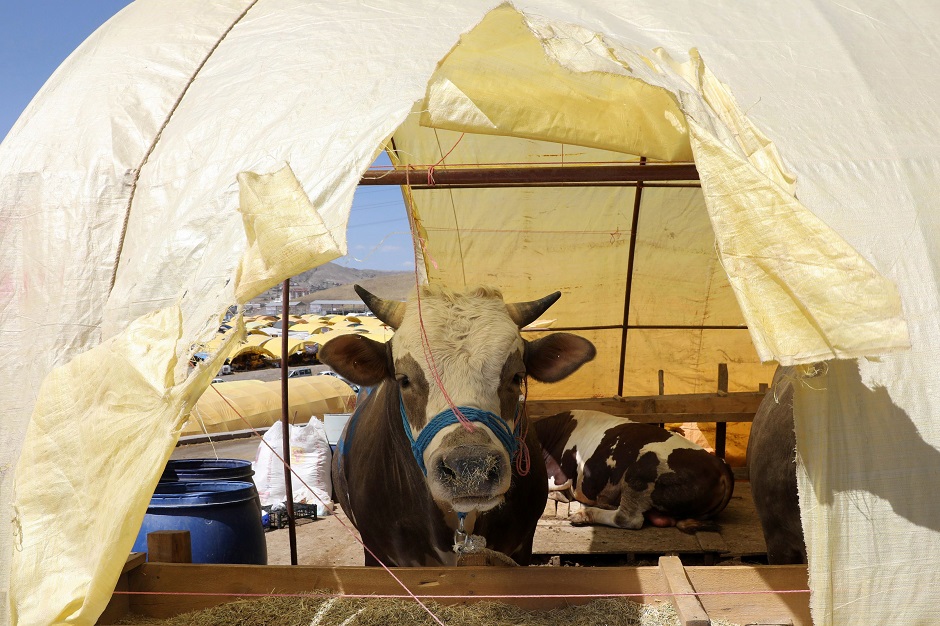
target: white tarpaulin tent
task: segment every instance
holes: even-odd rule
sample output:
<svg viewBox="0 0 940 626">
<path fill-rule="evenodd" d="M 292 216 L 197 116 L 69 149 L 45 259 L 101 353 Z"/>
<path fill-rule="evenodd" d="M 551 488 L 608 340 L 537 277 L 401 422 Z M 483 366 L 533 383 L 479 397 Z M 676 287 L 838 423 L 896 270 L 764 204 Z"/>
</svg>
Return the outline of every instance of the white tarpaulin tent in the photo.
<svg viewBox="0 0 940 626">
<path fill-rule="evenodd" d="M 576 396 L 645 393 L 659 368 L 671 373 L 670 394 L 712 388 L 713 363 L 728 362 L 742 389 L 769 379 L 772 363 L 829 362 L 810 386 L 798 385 L 795 399 L 803 517 L 810 558 L 813 618 L 818 623 L 931 623 L 940 619 L 933 591 L 940 579 L 940 506 L 929 495 L 940 470 L 940 388 L 931 369 L 940 347 L 940 217 L 933 209 L 940 172 L 939 77 L 929 60 L 940 39 L 940 12 L 926 4 L 789 2 L 728 5 L 597 0 L 441 3 L 391 0 L 380 5 L 292 0 L 138 0 L 96 32 L 52 77 L 0 146 L 0 330 L 5 350 L 2 377 L 2 506 L 16 517 L 2 526 L 3 588 L 8 582 L 14 623 L 92 623 L 107 602 L 156 482 L 194 403 L 245 331 L 242 327 L 195 373 L 188 370 L 191 345 L 212 338 L 223 312 L 291 276 L 344 254 L 347 215 L 359 177 L 387 144 L 397 164 L 598 162 L 695 160 L 702 187 L 416 191 L 409 196 L 425 278 L 450 284 L 496 282 L 510 299 L 531 299 L 561 288 L 555 327 L 580 327 L 599 347 L 598 362 L 580 376 L 539 393 Z M 636 290 L 625 307 L 629 248 Z M 44 324 L 51 312 L 66 325 Z"/>
</svg>

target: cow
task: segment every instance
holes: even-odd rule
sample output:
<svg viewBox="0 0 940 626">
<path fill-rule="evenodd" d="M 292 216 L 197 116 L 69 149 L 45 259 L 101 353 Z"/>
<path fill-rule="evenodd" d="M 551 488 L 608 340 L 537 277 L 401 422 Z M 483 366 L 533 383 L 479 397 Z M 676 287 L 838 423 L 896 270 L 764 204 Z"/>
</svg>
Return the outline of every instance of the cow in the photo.
<svg viewBox="0 0 940 626">
<path fill-rule="evenodd" d="M 655 425 L 639 423 L 597 411 L 575 410 L 535 420 L 533 425 L 541 444 L 548 474 L 559 488 L 570 485 L 574 499 L 585 505 L 568 519 L 574 525 L 596 524 L 628 529 L 640 529 L 646 520 L 658 527 L 674 526 L 685 532 L 717 529 L 714 524 L 706 521 L 723 510 L 733 494 L 734 475 L 725 461 L 683 437 Z"/>
<path fill-rule="evenodd" d="M 339 441 L 333 463 L 333 484 L 338 502 L 359 531 L 366 550 L 366 565 L 411 566 L 456 565 L 458 557 L 454 549 L 457 530 L 485 538 L 486 548 L 506 555 L 522 566 L 530 563 L 534 531 L 547 499 L 547 476 L 542 463 L 524 464 L 526 448 L 531 459 L 541 459 L 538 441 L 524 422 L 523 392 L 527 375 L 541 382 L 555 382 L 568 376 L 596 356 L 592 342 L 571 333 L 552 333 L 534 341 L 523 340 L 519 330 L 535 320 L 560 297 L 559 291 L 533 302 L 505 303 L 498 289 L 481 287 L 460 293 L 436 286 L 420 286 L 407 302 L 383 300 L 357 285 L 355 289 L 372 313 L 396 331 L 387 345 L 356 334 L 339 336 L 323 344 L 318 357 L 341 375 L 359 385 L 374 389 L 351 417 Z"/>
<path fill-rule="evenodd" d="M 796 373 L 794 367 L 780 367 L 775 374 L 772 386 L 763 399 L 754 417 L 749 437 L 746 456 L 752 495 L 765 539 L 769 564 L 794 564 L 807 563 L 806 550 L 801 523 L 796 478 L 795 439 L 793 412 L 793 381 Z"/>
</svg>

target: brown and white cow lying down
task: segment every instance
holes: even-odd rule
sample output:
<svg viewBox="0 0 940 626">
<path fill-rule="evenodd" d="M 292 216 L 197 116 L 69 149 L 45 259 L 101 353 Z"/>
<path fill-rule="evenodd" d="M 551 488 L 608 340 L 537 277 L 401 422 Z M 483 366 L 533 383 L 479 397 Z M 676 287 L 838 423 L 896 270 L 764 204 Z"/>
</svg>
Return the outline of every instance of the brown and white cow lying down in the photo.
<svg viewBox="0 0 940 626">
<path fill-rule="evenodd" d="M 655 526 L 675 526 L 686 533 L 715 527 L 702 521 L 713 517 L 725 508 L 733 494 L 734 480 L 730 467 L 721 459 L 688 440 L 655 425 L 639 423 L 596 411 L 573 411 L 535 420 L 534 427 L 540 440 L 549 477 L 559 486 L 571 481 L 574 498 L 586 506 L 568 519 L 574 524 L 595 524 L 639 530 L 647 519 Z"/>
<path fill-rule="evenodd" d="M 531 343 L 522 339 L 519 329 L 535 320 L 561 295 L 557 292 L 538 301 L 508 305 L 497 290 L 481 289 L 463 294 L 422 286 L 419 307 L 414 295 L 407 303 L 382 300 L 356 285 L 357 291 L 377 317 L 397 330 L 388 345 L 357 335 L 338 336 L 322 346 L 318 358 L 344 377 L 360 385 L 376 387 L 348 422 L 334 455 L 333 484 L 339 502 L 362 535 L 368 565 L 411 566 L 454 565 L 458 560 L 453 548 L 459 515 L 464 516 L 465 531 L 486 538 L 486 547 L 509 556 L 520 564 L 529 564 L 536 525 L 547 498 L 547 478 L 537 438 L 529 428 L 525 443 L 534 461 L 526 475 L 520 475 L 513 457 L 524 412 L 520 411 L 521 384 L 527 375 L 544 382 L 560 381 L 595 356 L 594 345 L 575 335 L 556 332 Z M 469 428 L 455 421 L 452 405 L 473 421 Z"/>
</svg>

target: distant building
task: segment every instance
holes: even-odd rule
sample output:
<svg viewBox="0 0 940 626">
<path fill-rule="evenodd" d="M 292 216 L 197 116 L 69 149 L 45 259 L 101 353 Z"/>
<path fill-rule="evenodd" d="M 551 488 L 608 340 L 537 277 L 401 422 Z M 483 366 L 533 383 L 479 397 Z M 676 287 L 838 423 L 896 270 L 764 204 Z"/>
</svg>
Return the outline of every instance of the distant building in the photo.
<svg viewBox="0 0 940 626">
<path fill-rule="evenodd" d="M 280 300 L 274 300 L 261 303 L 257 309 L 251 312 L 257 315 L 271 315 L 280 316 L 282 313 L 282 304 Z M 300 301 L 295 300 L 288 302 L 289 310 L 289 314 L 302 314 L 307 312 Z"/>
<path fill-rule="evenodd" d="M 309 303 L 309 313 L 326 314 L 338 314 L 363 313 L 369 310 L 361 300 L 314 300 Z"/>
</svg>

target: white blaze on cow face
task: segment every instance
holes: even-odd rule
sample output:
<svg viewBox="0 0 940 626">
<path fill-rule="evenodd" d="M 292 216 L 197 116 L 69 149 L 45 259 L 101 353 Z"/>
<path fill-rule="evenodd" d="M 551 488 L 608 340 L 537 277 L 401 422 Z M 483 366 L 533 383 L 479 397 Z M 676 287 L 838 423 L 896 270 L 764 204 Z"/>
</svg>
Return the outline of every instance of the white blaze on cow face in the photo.
<svg viewBox="0 0 940 626">
<path fill-rule="evenodd" d="M 420 314 L 415 296 L 410 300 L 392 344 L 392 357 L 413 436 L 417 439 L 421 432 L 436 415 L 453 406 L 474 408 L 490 412 L 504 419 L 511 430 L 514 425 L 515 411 L 507 411 L 505 397 L 519 395 L 518 383 L 524 375 L 523 355 L 524 343 L 498 291 L 483 289 L 464 294 L 456 294 L 432 287 L 423 287 L 420 299 Z M 483 424 L 474 421 L 472 433 L 459 423 L 446 427 L 434 436 L 424 453 L 429 487 L 435 499 L 447 503 L 457 511 L 486 510 L 499 505 L 510 485 L 511 458 L 499 439 Z"/>
</svg>

